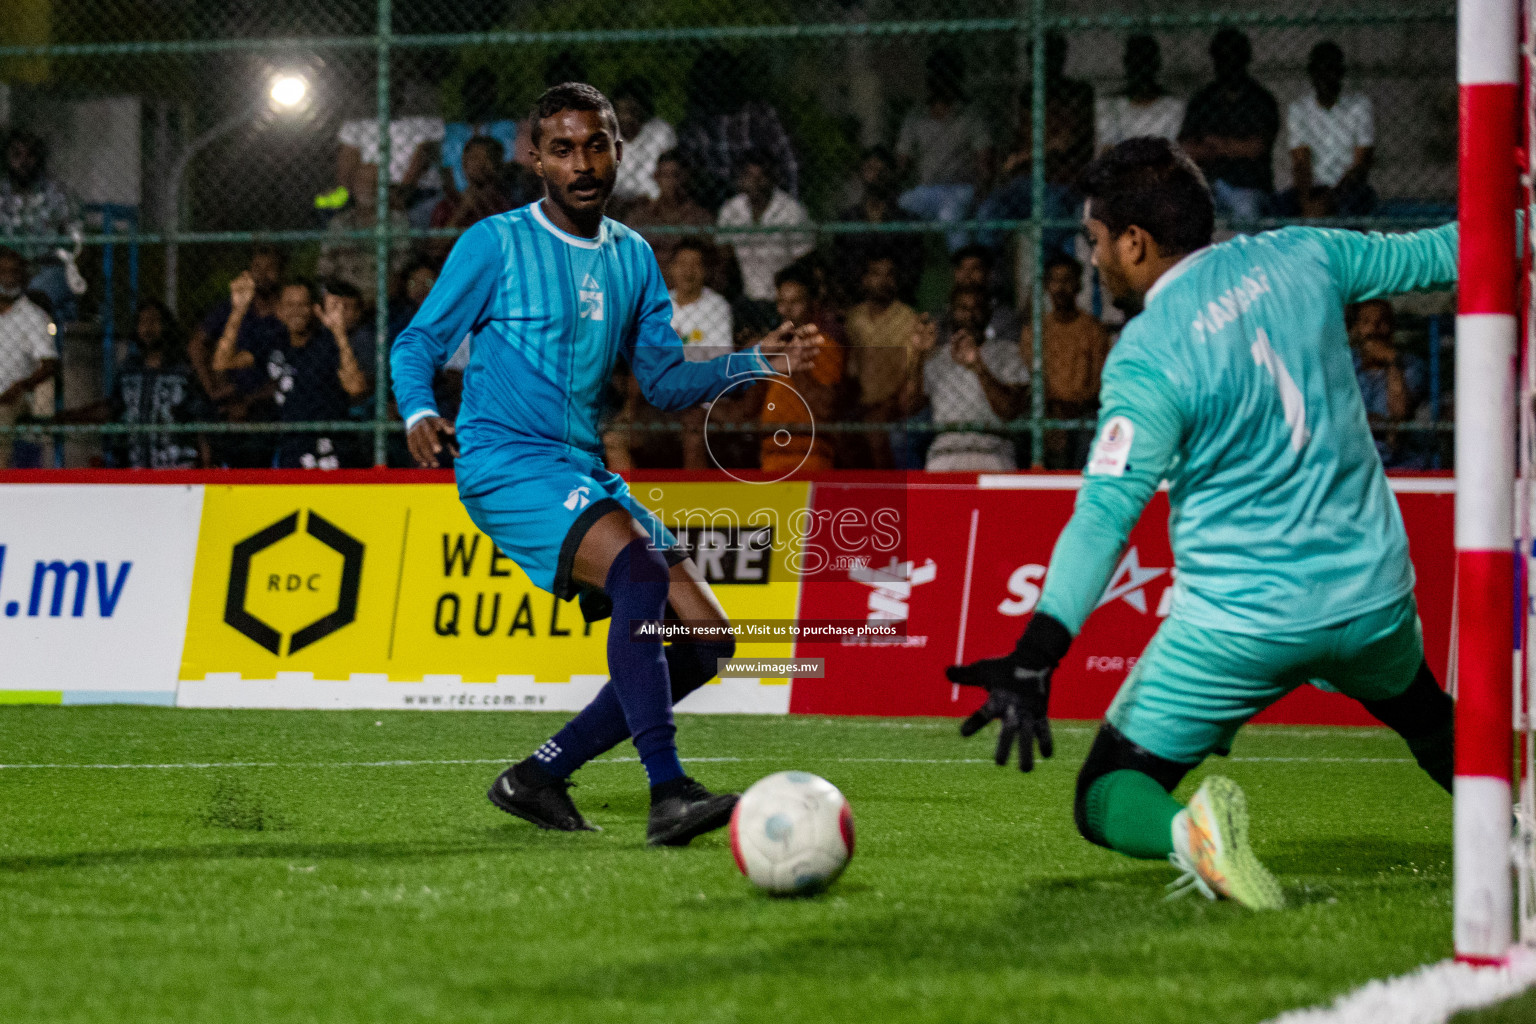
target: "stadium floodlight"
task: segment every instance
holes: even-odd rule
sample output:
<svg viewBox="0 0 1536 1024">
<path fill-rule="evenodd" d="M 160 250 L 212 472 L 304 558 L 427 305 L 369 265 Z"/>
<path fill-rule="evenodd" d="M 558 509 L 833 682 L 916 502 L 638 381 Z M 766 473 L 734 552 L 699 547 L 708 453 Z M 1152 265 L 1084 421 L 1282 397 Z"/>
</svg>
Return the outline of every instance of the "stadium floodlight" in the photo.
<svg viewBox="0 0 1536 1024">
<path fill-rule="evenodd" d="M 308 79 L 302 74 L 289 72 L 277 72 L 270 78 L 268 92 L 271 108 L 276 112 L 294 111 L 302 107 L 308 97 L 310 92 Z"/>
<path fill-rule="evenodd" d="M 180 227 L 181 201 L 186 172 L 192 160 L 211 144 L 238 128 L 275 119 L 297 121 L 310 113 L 314 102 L 314 92 L 309 75 L 301 70 L 286 68 L 269 71 L 265 77 L 261 98 L 256 102 L 243 105 L 238 112 L 218 123 L 192 140 L 177 158 L 166 181 L 163 202 L 166 244 L 164 288 L 165 301 L 173 314 L 178 312 L 178 289 L 179 245 L 176 237 Z"/>
</svg>

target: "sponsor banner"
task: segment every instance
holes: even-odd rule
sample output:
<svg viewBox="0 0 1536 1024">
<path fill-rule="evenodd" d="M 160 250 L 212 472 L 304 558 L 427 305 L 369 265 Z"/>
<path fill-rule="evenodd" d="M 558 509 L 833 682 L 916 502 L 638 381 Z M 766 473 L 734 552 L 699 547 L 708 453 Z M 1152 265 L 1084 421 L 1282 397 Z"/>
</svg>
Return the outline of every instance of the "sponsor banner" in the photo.
<svg viewBox="0 0 1536 1024">
<path fill-rule="evenodd" d="M 202 504 L 200 485 L 146 485 L 129 487 L 43 484 L 0 486 L 0 651 L 0 689 L 14 702 L 30 691 L 38 701 L 67 703 L 119 699 L 137 702 L 169 703 L 174 690 L 187 613 Z"/>
<path fill-rule="evenodd" d="M 539 589 L 470 522 L 452 486 L 421 484 L 350 486 L 317 485 L 207 486 L 180 674 L 179 703 L 186 706 L 401 707 L 414 690 L 444 698 L 463 693 L 466 702 L 438 706 L 580 708 L 596 690 L 577 680 L 605 677 L 608 621 L 586 623 L 575 602 L 560 602 Z M 799 581 L 789 570 L 791 523 L 807 506 L 809 485 L 733 486 L 688 482 L 641 484 L 637 496 L 661 516 L 689 548 L 730 616 L 745 619 L 794 619 Z M 684 710 L 787 711 L 789 681 L 769 679 L 727 687 L 720 684 L 690 698 Z M 755 654 L 789 656 L 792 640 L 753 644 Z"/>
<path fill-rule="evenodd" d="M 144 484 L 26 483 L 0 485 L 0 703 L 172 703 L 200 707 L 314 707 L 573 710 L 583 706 L 605 679 L 608 620 L 587 624 L 575 602 L 561 603 L 537 588 L 471 524 L 451 483 L 406 474 L 316 477 L 292 473 L 273 482 Z M 813 485 L 699 482 L 675 475 L 631 484 L 635 494 L 679 536 L 734 622 L 743 625 L 736 656 L 746 659 L 824 658 L 819 678 L 735 678 L 705 686 L 680 711 L 890 715 L 965 715 L 982 699 L 944 681 L 944 666 L 1009 650 L 1040 596 L 1051 551 L 1075 501 L 1076 475 L 995 477 L 823 478 Z M 1170 607 L 1173 575 L 1164 495 L 1158 495 L 1136 528 L 1104 596 L 1055 679 L 1052 713 L 1061 718 L 1099 718 Z M 1392 482 L 1408 529 L 1430 666 L 1444 679 L 1454 577 L 1450 480 L 1399 477 Z M 1259 721 L 1343 724 L 1370 722 L 1358 704 L 1305 686 L 1260 716 Z M 869 633 L 804 643 L 771 627 L 782 623 L 871 624 Z"/>
<path fill-rule="evenodd" d="M 354 676 L 349 680 L 317 682 L 309 673 L 283 673 L 273 680 L 251 680 L 213 674 L 202 680 L 182 682 L 177 695 L 177 706 L 208 708 L 467 710 L 524 710 L 576 712 L 587 705 L 607 681 L 607 676 L 577 675 L 562 683 L 537 682 L 531 676 L 505 676 L 488 683 L 466 684 L 457 677 L 428 677 L 417 683 L 399 683 L 382 676 Z M 788 711 L 789 687 L 760 684 L 758 679 L 731 678 L 702 688 L 677 707 L 680 713 L 735 713 L 784 714 Z"/>
<path fill-rule="evenodd" d="M 1048 490 L 1049 478 L 1028 477 L 1029 489 L 994 489 L 960 485 L 892 488 L 889 501 L 906 503 L 910 530 L 900 557 L 849 568 L 838 581 L 825 576 L 804 584 L 800 608 L 802 618 L 846 619 L 856 615 L 903 623 L 906 635 L 890 642 L 846 642 L 840 645 L 801 645 L 795 652 L 825 657 L 825 678 L 795 681 L 790 711 L 810 714 L 963 715 L 978 707 L 984 696 L 949 684 L 942 675 L 946 665 L 1007 652 L 1038 601 L 1055 540 L 1071 515 L 1077 480 L 1067 477 Z M 1053 681 L 1052 716 L 1073 719 L 1100 718 L 1171 605 L 1173 576 L 1166 495 L 1159 493 L 1137 525 L 1104 594 Z M 1443 680 L 1448 648 L 1453 573 L 1453 496 L 1400 487 L 1398 494 L 1418 575 L 1417 593 L 1430 665 Z M 1259 716 L 1257 721 L 1329 724 L 1368 724 L 1374 722 L 1357 703 L 1339 695 L 1304 686 Z M 829 518 L 847 503 L 869 506 L 870 487 L 819 481 L 812 492 L 815 514 Z"/>
</svg>

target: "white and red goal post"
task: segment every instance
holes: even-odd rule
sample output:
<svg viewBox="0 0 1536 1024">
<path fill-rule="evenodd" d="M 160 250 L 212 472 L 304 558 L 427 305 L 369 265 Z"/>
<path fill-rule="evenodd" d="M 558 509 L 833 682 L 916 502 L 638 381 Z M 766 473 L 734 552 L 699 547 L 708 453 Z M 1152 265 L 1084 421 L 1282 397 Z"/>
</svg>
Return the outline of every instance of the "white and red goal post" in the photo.
<svg viewBox="0 0 1536 1024">
<path fill-rule="evenodd" d="M 1455 950 L 1459 960 L 1475 963 L 1504 963 L 1513 938 L 1514 896 L 1511 855 L 1515 618 L 1514 550 L 1516 431 L 1516 358 L 1520 288 L 1515 215 L 1520 186 L 1517 162 L 1522 107 L 1519 0 L 1458 0 L 1460 274 L 1456 334 L 1456 459 L 1457 493 L 1455 525 L 1457 587 L 1455 657 L 1457 709 L 1455 784 Z"/>
</svg>

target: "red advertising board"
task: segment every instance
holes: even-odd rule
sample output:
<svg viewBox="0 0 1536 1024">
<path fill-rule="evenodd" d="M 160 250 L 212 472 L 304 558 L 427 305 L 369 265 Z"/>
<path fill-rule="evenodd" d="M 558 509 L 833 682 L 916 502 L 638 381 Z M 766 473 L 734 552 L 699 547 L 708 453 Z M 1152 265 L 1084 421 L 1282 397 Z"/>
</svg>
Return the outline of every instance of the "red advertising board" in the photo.
<svg viewBox="0 0 1536 1024">
<path fill-rule="evenodd" d="M 1024 476 L 943 479 L 929 474 L 924 483 L 868 484 L 830 480 L 812 486 L 812 508 L 827 523 L 843 509 L 895 508 L 905 528 L 902 549 L 866 565 L 815 574 L 801 585 L 800 619 L 905 618 L 907 635 L 898 641 L 859 645 L 820 643 L 799 645 L 796 656 L 826 658 L 825 678 L 795 680 L 790 707 L 792 713 L 882 715 L 965 715 L 979 705 L 982 695 L 953 688 L 943 677 L 944 666 L 1010 650 L 1038 599 L 1055 540 L 1069 518 L 1076 495 L 1077 477 Z M 1053 681 L 1052 712 L 1056 718 L 1099 718 L 1169 609 L 1173 577 L 1166 496 L 1158 494 L 1134 530 L 1106 592 Z M 1429 664 L 1443 678 L 1448 648 L 1453 576 L 1453 498 L 1449 479 L 1416 478 L 1393 481 L 1410 539 Z M 1306 685 L 1258 716 L 1262 723 L 1367 724 L 1373 721 L 1357 703 Z"/>
</svg>

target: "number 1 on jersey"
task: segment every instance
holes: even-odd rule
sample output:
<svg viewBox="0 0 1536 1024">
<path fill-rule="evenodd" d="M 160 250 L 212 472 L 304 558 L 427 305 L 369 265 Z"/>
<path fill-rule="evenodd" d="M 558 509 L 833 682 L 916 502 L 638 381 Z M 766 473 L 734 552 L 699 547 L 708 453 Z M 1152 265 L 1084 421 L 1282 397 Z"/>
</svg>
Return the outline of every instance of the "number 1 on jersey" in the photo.
<svg viewBox="0 0 1536 1024">
<path fill-rule="evenodd" d="M 1256 330 L 1256 338 L 1251 347 L 1251 353 L 1256 364 L 1263 367 L 1269 372 L 1277 387 L 1281 398 L 1285 421 L 1291 432 L 1290 444 L 1294 451 L 1300 453 L 1310 439 L 1310 432 L 1306 424 L 1306 413 L 1302 394 L 1277 354 L 1271 346 L 1267 335 L 1262 327 Z"/>
</svg>

